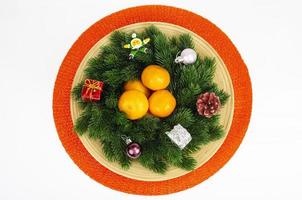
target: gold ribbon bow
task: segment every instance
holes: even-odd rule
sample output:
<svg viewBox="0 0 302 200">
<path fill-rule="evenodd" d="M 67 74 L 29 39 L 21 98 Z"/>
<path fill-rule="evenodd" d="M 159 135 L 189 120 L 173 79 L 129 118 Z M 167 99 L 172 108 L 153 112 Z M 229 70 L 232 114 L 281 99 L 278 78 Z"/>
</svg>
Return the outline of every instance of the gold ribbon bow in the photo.
<svg viewBox="0 0 302 200">
<path fill-rule="evenodd" d="M 89 98 L 91 99 L 93 94 L 94 91 L 95 93 L 95 90 L 99 90 L 102 91 L 102 88 L 99 86 L 98 81 L 92 80 L 86 80 L 85 83 L 84 87 L 85 85 L 86 89 L 87 87 L 85 95 L 89 94 Z"/>
</svg>

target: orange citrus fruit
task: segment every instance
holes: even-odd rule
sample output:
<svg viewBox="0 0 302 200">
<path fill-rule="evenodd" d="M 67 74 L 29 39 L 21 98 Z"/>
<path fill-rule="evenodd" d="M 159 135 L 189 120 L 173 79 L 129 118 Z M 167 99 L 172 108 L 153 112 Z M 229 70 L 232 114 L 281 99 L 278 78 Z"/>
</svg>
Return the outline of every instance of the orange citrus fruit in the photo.
<svg viewBox="0 0 302 200">
<path fill-rule="evenodd" d="M 147 96 L 145 97 L 149 97 L 150 93 L 149 89 L 144 86 L 140 80 L 131 80 L 125 83 L 127 84 L 124 85 L 124 89 L 127 91 L 128 90 L 136 90 L 142 92 Z"/>
<path fill-rule="evenodd" d="M 157 91 L 156 91 L 150 96 L 149 101 L 149 109 L 151 113 L 155 116 L 160 117 L 166 117 L 170 115 L 174 110 L 176 106 L 176 100 L 172 94 L 167 90 L 159 90 Z"/>
<path fill-rule="evenodd" d="M 169 85 L 170 81 L 170 76 L 168 71 L 162 67 L 161 67 L 157 65 L 148 65 L 143 71 L 141 77 L 141 79 L 144 85 L 148 88 L 152 90 L 159 90 L 164 89 Z"/>
<path fill-rule="evenodd" d="M 138 119 L 142 117 L 147 113 L 149 105 L 148 100 L 144 93 L 141 92 L 136 90 L 128 90 L 123 93 L 119 99 L 118 104 L 118 106 L 119 110 L 126 113 L 128 119 L 134 120 Z"/>
</svg>

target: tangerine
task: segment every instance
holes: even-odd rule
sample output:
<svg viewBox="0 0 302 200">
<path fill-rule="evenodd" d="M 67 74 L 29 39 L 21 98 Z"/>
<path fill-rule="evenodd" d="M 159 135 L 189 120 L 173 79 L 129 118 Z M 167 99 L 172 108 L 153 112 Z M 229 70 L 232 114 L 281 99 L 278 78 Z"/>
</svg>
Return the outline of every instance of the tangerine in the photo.
<svg viewBox="0 0 302 200">
<path fill-rule="evenodd" d="M 124 89 L 127 91 L 128 90 L 136 90 L 142 92 L 147 96 L 145 97 L 149 97 L 150 93 L 149 89 L 144 86 L 140 80 L 131 80 L 125 83 L 127 84 L 124 85 Z"/>
<path fill-rule="evenodd" d="M 138 119 L 142 117 L 147 113 L 149 105 L 148 100 L 144 93 L 136 90 L 128 90 L 123 93 L 119 99 L 118 104 L 118 106 L 119 110 L 125 113 L 126 113 L 128 119 L 134 120 Z"/>
<path fill-rule="evenodd" d="M 176 100 L 174 96 L 167 90 L 159 90 L 157 91 L 156 91 L 150 96 L 149 101 L 149 109 L 151 113 L 155 116 L 160 117 L 166 117 L 170 115 L 174 110 L 176 106 Z"/>
<path fill-rule="evenodd" d="M 143 71 L 141 77 L 142 83 L 148 88 L 152 90 L 159 90 L 164 89 L 169 85 L 170 81 L 170 75 L 168 71 L 164 68 L 157 65 L 148 65 Z"/>
</svg>

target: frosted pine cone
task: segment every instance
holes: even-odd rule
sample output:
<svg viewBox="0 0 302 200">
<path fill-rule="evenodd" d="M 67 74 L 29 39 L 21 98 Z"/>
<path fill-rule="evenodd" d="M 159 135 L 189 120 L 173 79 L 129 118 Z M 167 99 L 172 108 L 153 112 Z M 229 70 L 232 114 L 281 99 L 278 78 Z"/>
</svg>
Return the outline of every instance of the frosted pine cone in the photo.
<svg viewBox="0 0 302 200">
<path fill-rule="evenodd" d="M 206 93 L 199 95 L 199 96 L 196 103 L 197 110 L 200 115 L 209 118 L 216 114 L 219 110 L 221 106 L 220 100 L 218 96 L 213 92 L 206 92 Z"/>
</svg>

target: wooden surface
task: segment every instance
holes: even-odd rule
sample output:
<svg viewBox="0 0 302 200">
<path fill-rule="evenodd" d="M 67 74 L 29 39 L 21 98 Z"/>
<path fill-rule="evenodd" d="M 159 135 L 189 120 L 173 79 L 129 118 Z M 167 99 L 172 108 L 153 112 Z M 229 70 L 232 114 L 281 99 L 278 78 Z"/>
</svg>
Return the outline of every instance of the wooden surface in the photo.
<svg viewBox="0 0 302 200">
<path fill-rule="evenodd" d="M 199 167 L 212 157 L 222 144 L 231 126 L 234 108 L 234 93 L 231 79 L 226 67 L 222 60 L 214 49 L 203 39 L 187 29 L 172 24 L 155 22 L 151 22 L 147 23 L 140 23 L 132 24 L 118 29 L 129 33 L 136 32 L 140 32 L 150 25 L 154 25 L 157 27 L 168 36 L 177 36 L 184 33 L 188 33 L 192 36 L 195 47 L 199 55 L 202 57 L 206 56 L 211 57 L 215 57 L 217 64 L 214 80 L 220 88 L 226 91 L 231 96 L 225 106 L 220 110 L 221 118 L 221 123 L 223 126 L 226 133 L 224 137 L 218 140 L 202 146 L 201 150 L 193 154 L 193 156 L 197 162 L 197 167 Z M 140 165 L 138 162 L 134 161 L 132 166 L 128 170 L 122 169 L 118 163 L 108 161 L 102 151 L 102 148 L 99 142 L 93 139 L 89 138 L 88 134 L 84 134 L 80 139 L 87 150 L 98 162 L 112 171 L 126 177 L 146 181 L 155 181 L 166 180 L 184 175 L 189 172 L 173 166 L 169 167 L 168 171 L 164 175 L 155 173 Z M 84 80 L 84 70 L 87 66 L 89 59 L 97 56 L 101 46 L 107 45 L 109 42 L 109 35 L 107 35 L 103 38 L 99 40 L 87 54 L 84 58 L 79 67 L 73 82 L 73 87 L 83 80 Z M 78 118 L 81 113 L 81 111 L 76 102 L 71 99 L 71 112 L 73 123 Z"/>
</svg>

